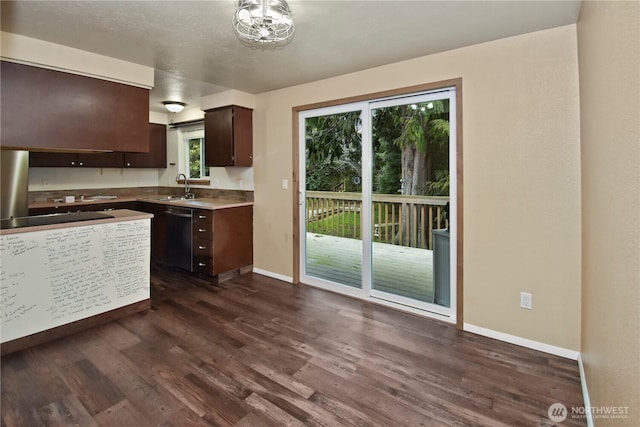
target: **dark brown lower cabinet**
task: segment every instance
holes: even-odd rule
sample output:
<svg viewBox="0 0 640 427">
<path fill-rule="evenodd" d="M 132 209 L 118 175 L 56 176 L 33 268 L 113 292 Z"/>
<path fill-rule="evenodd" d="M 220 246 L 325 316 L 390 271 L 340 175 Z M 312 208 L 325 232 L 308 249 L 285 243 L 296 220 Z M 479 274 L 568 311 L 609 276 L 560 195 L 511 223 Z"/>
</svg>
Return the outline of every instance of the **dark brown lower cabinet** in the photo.
<svg viewBox="0 0 640 427">
<path fill-rule="evenodd" d="M 153 214 L 154 216 L 151 221 L 151 257 L 152 261 L 164 264 L 167 258 L 167 216 L 166 212 L 167 208 L 164 204 L 137 202 L 136 210 Z"/>
<path fill-rule="evenodd" d="M 205 210 L 194 210 L 193 235 L 193 267 L 195 272 L 211 275 L 216 275 L 244 267 L 253 264 L 253 206 L 242 206 L 211 211 Z"/>
</svg>

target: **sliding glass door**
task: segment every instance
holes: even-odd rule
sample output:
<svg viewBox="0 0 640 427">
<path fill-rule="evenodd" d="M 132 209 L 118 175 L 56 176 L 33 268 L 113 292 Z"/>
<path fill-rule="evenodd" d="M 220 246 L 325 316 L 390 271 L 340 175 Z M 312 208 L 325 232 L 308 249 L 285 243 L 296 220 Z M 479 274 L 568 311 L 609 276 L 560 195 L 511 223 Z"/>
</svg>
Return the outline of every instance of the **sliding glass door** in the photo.
<svg viewBox="0 0 640 427">
<path fill-rule="evenodd" d="M 455 93 L 453 89 L 306 111 L 300 113 L 300 186 L 301 280 L 309 284 L 406 309 L 424 311 L 455 322 L 455 295 L 451 285 L 455 280 L 455 182 L 455 113 Z"/>
<path fill-rule="evenodd" d="M 371 296 L 401 304 L 448 315 L 450 311 L 450 283 L 440 283 L 450 275 L 439 274 L 438 266 L 434 264 L 434 253 L 439 233 L 446 238 L 450 235 L 448 212 L 451 170 L 449 153 L 451 133 L 449 93 L 433 93 L 370 103 L 372 131 L 372 186 L 371 215 L 372 221 Z"/>
<path fill-rule="evenodd" d="M 304 135 L 304 156 L 303 163 L 305 179 L 303 181 L 304 205 L 301 213 L 304 231 L 303 236 L 304 262 L 304 270 L 307 276 L 336 284 L 346 288 L 362 289 L 363 279 L 362 275 L 363 255 L 361 214 L 362 210 L 362 111 L 351 106 L 316 110 L 302 119 Z"/>
</svg>

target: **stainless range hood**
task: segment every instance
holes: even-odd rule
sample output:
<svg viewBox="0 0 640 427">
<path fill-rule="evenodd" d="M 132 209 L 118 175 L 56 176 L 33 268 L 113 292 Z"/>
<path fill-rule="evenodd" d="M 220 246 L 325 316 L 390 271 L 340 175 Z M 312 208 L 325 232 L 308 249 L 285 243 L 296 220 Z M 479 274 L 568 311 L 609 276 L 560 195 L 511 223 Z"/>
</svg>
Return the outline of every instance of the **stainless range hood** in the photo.
<svg viewBox="0 0 640 427">
<path fill-rule="evenodd" d="M 13 217 L 21 217 L 28 216 L 28 184 L 29 162 L 29 151 L 7 150 L 0 150 L 0 219 L 7 219 Z"/>
</svg>

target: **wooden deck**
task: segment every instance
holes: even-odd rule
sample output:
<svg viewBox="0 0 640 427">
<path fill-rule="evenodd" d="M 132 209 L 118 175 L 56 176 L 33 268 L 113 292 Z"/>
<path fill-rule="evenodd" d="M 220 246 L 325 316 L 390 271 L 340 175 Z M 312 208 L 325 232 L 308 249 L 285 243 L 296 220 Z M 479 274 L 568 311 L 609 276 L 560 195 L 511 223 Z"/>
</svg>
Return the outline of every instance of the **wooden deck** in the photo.
<svg viewBox="0 0 640 427">
<path fill-rule="evenodd" d="M 406 247 L 381 243 L 373 243 L 373 289 L 387 292 L 425 302 L 433 303 L 433 251 L 424 249 Z M 337 237 L 314 233 L 307 233 L 306 248 L 307 258 L 306 271 L 307 275 L 332 281 L 357 288 L 361 288 L 362 252 L 360 240 Z"/>
</svg>

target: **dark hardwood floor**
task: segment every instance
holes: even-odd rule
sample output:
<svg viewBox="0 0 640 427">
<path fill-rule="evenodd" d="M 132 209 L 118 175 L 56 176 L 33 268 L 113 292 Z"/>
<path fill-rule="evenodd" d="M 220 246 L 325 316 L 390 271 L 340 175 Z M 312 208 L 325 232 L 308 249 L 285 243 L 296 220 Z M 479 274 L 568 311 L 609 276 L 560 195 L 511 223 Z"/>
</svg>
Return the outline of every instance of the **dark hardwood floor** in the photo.
<svg viewBox="0 0 640 427">
<path fill-rule="evenodd" d="M 456 330 L 451 326 L 304 286 L 297 286 L 249 273 L 216 286 L 175 270 L 152 266 L 152 310 L 1 358 L 2 426 L 206 426 L 215 425 L 260 426 L 302 425 L 315 426 L 529 426 L 554 425 L 547 417 L 548 406 L 558 401 L 569 407 L 583 405 L 577 366 L 575 362 Z M 583 421 L 568 419 L 561 425 L 585 425 Z"/>
</svg>

